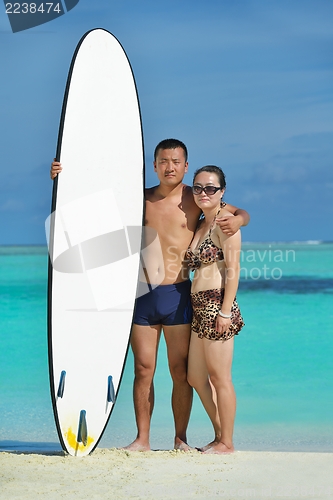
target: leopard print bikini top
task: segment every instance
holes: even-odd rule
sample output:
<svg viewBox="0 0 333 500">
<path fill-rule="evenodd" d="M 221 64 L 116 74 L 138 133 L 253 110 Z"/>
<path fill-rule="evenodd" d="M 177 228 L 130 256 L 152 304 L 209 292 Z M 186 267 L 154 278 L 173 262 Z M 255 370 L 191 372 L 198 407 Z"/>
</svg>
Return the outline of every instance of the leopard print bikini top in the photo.
<svg viewBox="0 0 333 500">
<path fill-rule="evenodd" d="M 213 242 L 211 238 L 211 234 L 212 228 L 210 228 L 208 235 L 197 248 L 194 252 L 191 249 L 189 245 L 185 256 L 188 263 L 189 268 L 195 270 L 200 268 L 202 264 L 208 264 L 224 260 L 224 255 L 222 249 L 216 246 Z M 219 212 L 218 212 L 215 217 L 212 224 L 213 224 Z"/>
<path fill-rule="evenodd" d="M 211 239 L 210 234 L 198 247 L 194 253 L 189 247 L 186 253 L 186 258 L 188 261 L 188 266 L 193 270 L 201 268 L 201 264 L 208 264 L 223 260 L 224 258 L 222 249 L 216 246 Z"/>
</svg>

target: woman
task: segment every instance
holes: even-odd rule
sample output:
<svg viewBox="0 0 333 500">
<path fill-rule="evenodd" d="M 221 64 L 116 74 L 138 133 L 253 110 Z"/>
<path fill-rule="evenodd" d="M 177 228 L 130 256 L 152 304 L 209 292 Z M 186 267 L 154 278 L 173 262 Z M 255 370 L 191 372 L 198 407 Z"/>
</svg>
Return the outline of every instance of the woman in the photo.
<svg viewBox="0 0 333 500">
<path fill-rule="evenodd" d="M 214 428 L 215 434 L 214 440 L 202 449 L 206 453 L 229 453 L 234 451 L 232 438 L 236 406 L 236 399 L 231 377 L 234 337 L 240 330 L 244 324 L 235 298 L 239 279 L 239 262 L 241 241 L 240 230 L 232 236 L 225 235 L 215 223 L 216 218 L 231 215 L 225 208 L 225 203 L 221 201 L 226 186 L 224 172 L 217 166 L 205 166 L 195 172 L 192 190 L 196 204 L 201 208 L 204 217 L 200 222 L 186 255 L 190 267 L 195 271 L 191 291 L 191 297 L 193 308 L 193 320 L 189 354 L 188 381 L 196 390 L 206 410 Z"/>
</svg>

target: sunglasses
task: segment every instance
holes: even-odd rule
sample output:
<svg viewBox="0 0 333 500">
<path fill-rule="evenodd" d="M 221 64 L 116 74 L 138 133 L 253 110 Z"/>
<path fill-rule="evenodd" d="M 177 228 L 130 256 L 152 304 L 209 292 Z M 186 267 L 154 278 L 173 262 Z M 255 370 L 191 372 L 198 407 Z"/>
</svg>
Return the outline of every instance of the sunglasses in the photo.
<svg viewBox="0 0 333 500">
<path fill-rule="evenodd" d="M 204 187 L 200 185 L 193 185 L 192 187 L 192 191 L 194 195 L 200 195 L 203 191 L 206 195 L 210 196 L 214 195 L 216 192 L 222 189 L 221 187 L 217 187 L 210 185 L 208 185 Z"/>
</svg>

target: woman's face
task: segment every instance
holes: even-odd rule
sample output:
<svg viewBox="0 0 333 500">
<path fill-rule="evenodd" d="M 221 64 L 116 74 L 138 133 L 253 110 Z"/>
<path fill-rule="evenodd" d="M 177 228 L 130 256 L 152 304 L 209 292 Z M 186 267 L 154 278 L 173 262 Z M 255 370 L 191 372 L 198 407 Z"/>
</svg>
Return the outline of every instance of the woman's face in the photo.
<svg viewBox="0 0 333 500">
<path fill-rule="evenodd" d="M 198 188 L 194 190 L 193 194 L 195 202 L 202 210 L 219 207 L 221 198 L 224 192 L 220 187 L 218 176 L 214 173 L 206 172 L 201 172 L 195 177 L 193 186 Z M 199 194 L 200 188 L 204 188 L 209 186 L 218 188 L 215 193 L 211 193 L 209 194 L 203 190 Z M 198 193 L 197 195 L 196 190 Z"/>
</svg>

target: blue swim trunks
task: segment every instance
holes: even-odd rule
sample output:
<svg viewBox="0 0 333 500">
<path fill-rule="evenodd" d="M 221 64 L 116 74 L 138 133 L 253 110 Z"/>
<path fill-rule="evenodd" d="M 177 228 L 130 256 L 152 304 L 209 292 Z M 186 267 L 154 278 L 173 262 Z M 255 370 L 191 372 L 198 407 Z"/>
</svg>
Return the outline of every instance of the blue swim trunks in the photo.
<svg viewBox="0 0 333 500">
<path fill-rule="evenodd" d="M 139 296 L 136 302 L 134 317 L 134 323 L 138 325 L 150 326 L 151 325 L 164 325 L 169 326 L 173 325 L 188 324 L 192 322 L 192 309 L 190 297 L 191 281 L 189 280 L 180 283 L 167 285 L 160 285 L 145 294 L 140 296 L 140 284 L 139 287 Z M 148 287 L 145 283 L 143 286 Z"/>
</svg>

